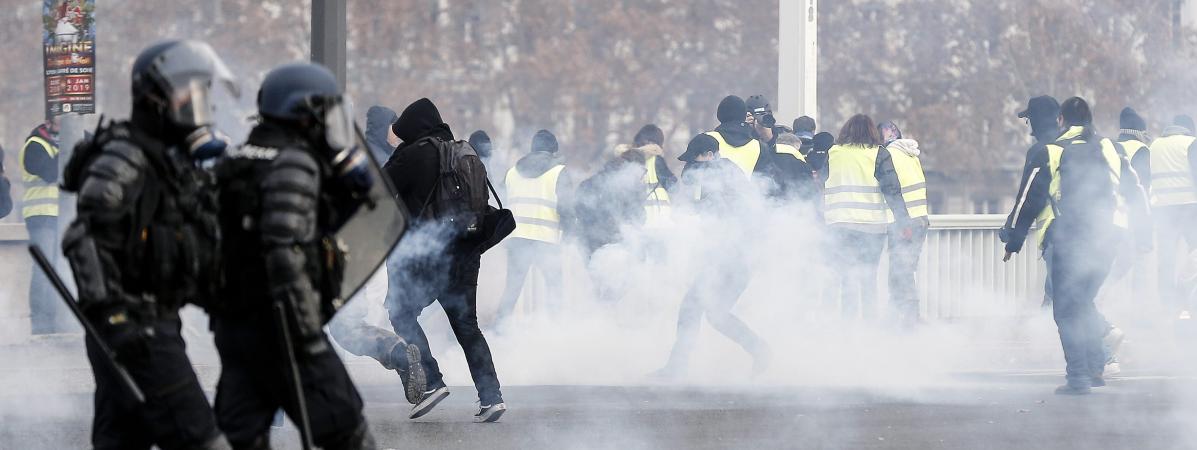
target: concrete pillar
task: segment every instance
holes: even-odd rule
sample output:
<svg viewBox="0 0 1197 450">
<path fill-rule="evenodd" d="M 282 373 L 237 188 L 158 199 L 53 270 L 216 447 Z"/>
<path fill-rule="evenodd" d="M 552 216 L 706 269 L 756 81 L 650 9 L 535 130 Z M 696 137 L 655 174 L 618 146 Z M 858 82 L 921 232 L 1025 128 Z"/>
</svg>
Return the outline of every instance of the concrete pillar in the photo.
<svg viewBox="0 0 1197 450">
<path fill-rule="evenodd" d="M 797 117 L 805 115 L 818 119 L 817 114 L 817 8 L 818 0 L 779 0 L 779 28 L 778 99 L 774 114 L 782 124 L 789 124 Z"/>
<path fill-rule="evenodd" d="M 311 20 L 312 29 L 310 51 L 312 61 L 323 65 L 330 69 L 336 77 L 341 88 L 345 90 L 346 84 L 347 22 L 345 0 L 312 0 Z"/>
</svg>

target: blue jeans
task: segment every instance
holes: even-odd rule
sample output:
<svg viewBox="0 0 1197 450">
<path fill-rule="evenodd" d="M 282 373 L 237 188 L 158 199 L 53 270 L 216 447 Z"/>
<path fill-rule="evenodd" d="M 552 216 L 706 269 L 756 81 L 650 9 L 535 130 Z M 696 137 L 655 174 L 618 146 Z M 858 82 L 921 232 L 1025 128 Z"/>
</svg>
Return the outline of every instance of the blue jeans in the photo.
<svg viewBox="0 0 1197 450">
<path fill-rule="evenodd" d="M 62 304 L 49 280 L 37 266 L 33 266 L 28 300 L 30 309 L 31 330 L 34 335 L 63 332 L 69 329 L 69 320 L 66 306 Z M 25 219 L 30 243 L 39 247 L 49 260 L 53 268 L 56 264 L 61 251 L 58 245 L 58 222 L 55 216 L 33 216 Z"/>
</svg>

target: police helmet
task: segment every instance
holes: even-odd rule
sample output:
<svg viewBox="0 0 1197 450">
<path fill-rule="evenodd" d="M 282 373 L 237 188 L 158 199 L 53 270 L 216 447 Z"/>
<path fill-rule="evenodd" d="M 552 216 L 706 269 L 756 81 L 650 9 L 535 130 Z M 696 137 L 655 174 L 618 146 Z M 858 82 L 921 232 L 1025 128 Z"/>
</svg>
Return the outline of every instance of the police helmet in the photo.
<svg viewBox="0 0 1197 450">
<path fill-rule="evenodd" d="M 340 149 L 352 147 L 355 133 L 352 122 L 352 117 L 334 75 L 326 68 L 316 64 L 303 62 L 283 65 L 269 72 L 262 83 L 257 100 L 259 113 L 263 118 L 294 123 L 306 123 L 319 124 L 331 149 Z"/>
<path fill-rule="evenodd" d="M 192 40 L 171 40 L 155 44 L 142 51 L 134 61 L 131 75 L 133 96 L 136 102 L 151 99 L 162 106 L 164 118 L 181 128 L 192 129 L 211 125 L 214 121 L 211 90 L 214 82 L 222 84 L 235 96 L 240 94 L 231 72 L 211 47 L 204 42 Z"/>
</svg>

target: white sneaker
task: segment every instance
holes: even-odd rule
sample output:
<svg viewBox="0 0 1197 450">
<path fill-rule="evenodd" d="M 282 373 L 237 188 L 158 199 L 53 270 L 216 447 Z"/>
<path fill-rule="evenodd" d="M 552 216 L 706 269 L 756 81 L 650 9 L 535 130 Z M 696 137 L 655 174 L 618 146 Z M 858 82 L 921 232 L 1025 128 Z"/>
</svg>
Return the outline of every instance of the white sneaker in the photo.
<svg viewBox="0 0 1197 450">
<path fill-rule="evenodd" d="M 1178 318 L 1180 320 L 1188 320 L 1192 319 L 1191 312 L 1186 310 L 1185 311 L 1181 311 Z"/>
<path fill-rule="evenodd" d="M 475 416 L 474 414 L 475 422 L 480 423 L 490 423 L 497 422 L 507 409 L 504 403 L 498 403 L 493 405 L 481 405 L 480 410 Z"/>
<path fill-rule="evenodd" d="M 1104 368 L 1104 372 L 1103 372 L 1105 376 L 1114 376 L 1119 375 L 1121 371 L 1120 362 L 1115 358 L 1108 362 L 1107 362 Z"/>
<path fill-rule="evenodd" d="M 414 405 L 409 416 L 410 419 L 416 419 L 428 413 L 450 394 L 446 386 L 435 389 L 424 392 L 419 402 Z"/>
</svg>

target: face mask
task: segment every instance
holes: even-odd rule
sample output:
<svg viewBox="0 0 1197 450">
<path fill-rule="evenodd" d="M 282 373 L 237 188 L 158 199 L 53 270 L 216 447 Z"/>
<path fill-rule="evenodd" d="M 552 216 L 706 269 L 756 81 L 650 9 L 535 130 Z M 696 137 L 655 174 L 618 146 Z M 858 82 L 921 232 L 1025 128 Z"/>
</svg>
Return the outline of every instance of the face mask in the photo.
<svg viewBox="0 0 1197 450">
<path fill-rule="evenodd" d="M 193 159 L 200 161 L 216 158 L 223 155 L 228 145 L 228 137 L 221 133 L 217 130 L 209 126 L 201 126 L 188 135 L 185 139 L 185 145 Z"/>
</svg>

